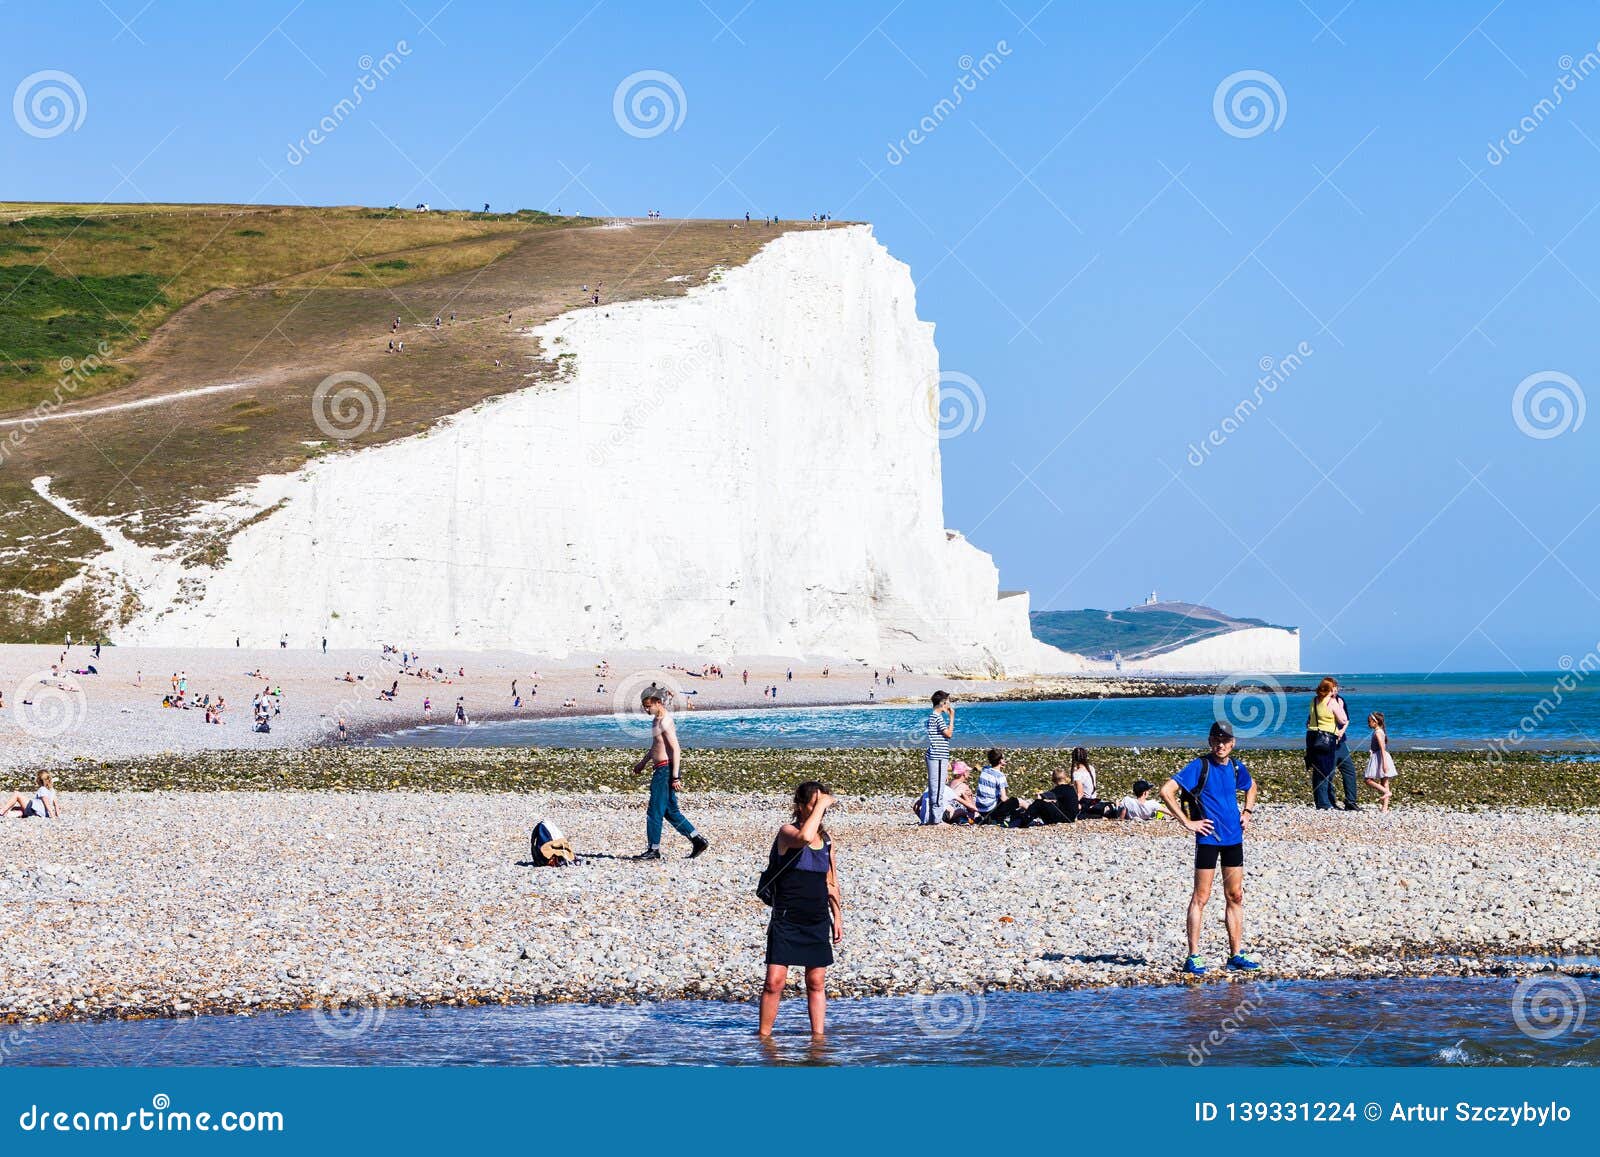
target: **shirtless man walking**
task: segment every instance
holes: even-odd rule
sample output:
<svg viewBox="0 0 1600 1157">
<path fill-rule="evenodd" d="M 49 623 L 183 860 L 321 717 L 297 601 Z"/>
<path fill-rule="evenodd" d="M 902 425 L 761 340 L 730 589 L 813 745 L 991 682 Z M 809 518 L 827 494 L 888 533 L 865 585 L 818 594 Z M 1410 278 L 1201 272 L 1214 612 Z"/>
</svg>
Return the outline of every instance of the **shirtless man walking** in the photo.
<svg viewBox="0 0 1600 1157">
<path fill-rule="evenodd" d="M 647 850 L 635 858 L 639 860 L 661 860 L 660 844 L 664 820 L 669 821 L 678 832 L 691 841 L 690 859 L 697 857 L 708 849 L 709 842 L 682 813 L 678 804 L 678 790 L 681 785 L 681 751 L 674 723 L 666 705 L 668 692 L 653 684 L 641 693 L 641 706 L 653 719 L 651 746 L 646 754 L 632 767 L 636 776 L 653 767 L 647 818 Z"/>
</svg>

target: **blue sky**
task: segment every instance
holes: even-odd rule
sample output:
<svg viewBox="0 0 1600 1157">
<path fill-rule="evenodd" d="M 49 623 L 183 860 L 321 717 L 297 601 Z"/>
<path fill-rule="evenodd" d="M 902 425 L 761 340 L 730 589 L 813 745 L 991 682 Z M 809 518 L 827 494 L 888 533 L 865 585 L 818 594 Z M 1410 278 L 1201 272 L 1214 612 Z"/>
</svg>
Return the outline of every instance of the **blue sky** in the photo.
<svg viewBox="0 0 1600 1157">
<path fill-rule="evenodd" d="M 200 4 L 136 0 L 40 5 L 8 0 L 0 89 L 47 68 L 71 74 L 83 92 L 82 124 L 49 138 L 0 129 L 1 196 L 12 199 L 417 203 L 705 216 L 830 213 L 867 221 L 917 278 L 920 314 L 933 321 L 953 390 L 982 392 L 982 422 L 945 442 L 946 520 L 996 556 L 1005 586 L 1030 588 L 1040 609 L 1129 605 L 1150 589 L 1301 627 L 1307 666 L 1340 670 L 1550 668 L 1600 641 L 1600 497 L 1580 469 L 1600 437 L 1600 417 L 1578 421 L 1586 390 L 1600 379 L 1600 12 L 1594 4 L 1308 3 L 1073 5 L 1027 0 L 958 3 L 480 3 Z M 669 73 L 682 93 L 674 126 L 647 137 L 624 132 L 612 112 L 618 83 L 643 69 Z M 291 165 L 289 149 L 353 87 L 365 63 L 392 52 L 399 63 L 326 140 Z M 1242 422 L 1223 427 L 1269 365 L 1307 349 Z M 1259 120 L 1227 98 L 1253 86 L 1273 108 Z M 938 109 L 966 75 L 959 106 Z"/>
</svg>

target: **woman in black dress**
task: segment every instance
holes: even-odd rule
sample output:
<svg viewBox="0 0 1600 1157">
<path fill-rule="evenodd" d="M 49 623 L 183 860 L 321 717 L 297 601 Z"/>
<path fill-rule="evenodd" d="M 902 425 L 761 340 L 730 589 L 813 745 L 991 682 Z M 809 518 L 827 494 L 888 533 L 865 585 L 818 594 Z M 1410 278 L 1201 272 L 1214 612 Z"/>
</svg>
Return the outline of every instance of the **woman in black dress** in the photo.
<svg viewBox="0 0 1600 1157">
<path fill-rule="evenodd" d="M 769 855 L 768 873 L 772 913 L 767 936 L 766 977 L 760 1001 L 759 1034 L 770 1036 L 791 965 L 804 967 L 811 1034 L 820 1037 L 824 1032 L 826 1002 L 825 969 L 833 963 L 833 946 L 842 939 L 842 912 L 832 842 L 822 822 L 826 811 L 836 802 L 819 781 L 802 782 L 794 794 L 793 821 L 780 827 Z"/>
</svg>

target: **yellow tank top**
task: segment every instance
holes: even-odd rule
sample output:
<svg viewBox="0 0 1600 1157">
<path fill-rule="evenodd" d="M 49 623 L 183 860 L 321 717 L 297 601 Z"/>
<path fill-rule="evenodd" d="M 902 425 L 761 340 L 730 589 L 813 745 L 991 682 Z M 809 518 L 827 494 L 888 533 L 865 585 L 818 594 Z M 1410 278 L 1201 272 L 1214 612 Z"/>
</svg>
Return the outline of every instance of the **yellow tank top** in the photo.
<svg viewBox="0 0 1600 1157">
<path fill-rule="evenodd" d="M 1332 705 L 1332 695 L 1321 701 L 1313 699 L 1308 717 L 1307 730 L 1318 730 L 1333 733 L 1337 733 L 1337 724 Z"/>
</svg>

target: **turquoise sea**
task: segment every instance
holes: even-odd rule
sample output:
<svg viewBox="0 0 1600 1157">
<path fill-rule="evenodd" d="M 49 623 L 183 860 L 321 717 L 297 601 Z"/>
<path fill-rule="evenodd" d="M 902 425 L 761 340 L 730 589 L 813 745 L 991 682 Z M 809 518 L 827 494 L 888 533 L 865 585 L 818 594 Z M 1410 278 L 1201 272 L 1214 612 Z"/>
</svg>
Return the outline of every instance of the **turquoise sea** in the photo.
<svg viewBox="0 0 1600 1157">
<path fill-rule="evenodd" d="M 1600 754 L 1600 681 L 1574 671 L 1338 675 L 1353 717 L 1353 744 L 1366 743 L 1365 715 L 1382 710 L 1395 750 L 1499 747 L 1505 751 L 1530 750 Z M 1230 719 L 1244 747 L 1297 747 L 1302 743 L 1310 691 L 1318 676 L 1256 676 L 1257 686 L 1195 696 L 1020 702 L 971 702 L 958 708 L 957 743 L 966 746 L 1042 747 L 1101 746 L 1192 746 L 1201 743 L 1213 718 Z M 925 706 L 863 705 L 841 707 L 681 711 L 678 725 L 686 746 L 815 748 L 920 745 Z M 576 716 L 412 728 L 375 738 L 370 742 L 398 746 L 506 746 L 607 747 L 636 745 L 638 724 L 623 727 L 613 716 Z M 960 699 L 961 685 L 953 682 L 951 689 Z"/>
</svg>

